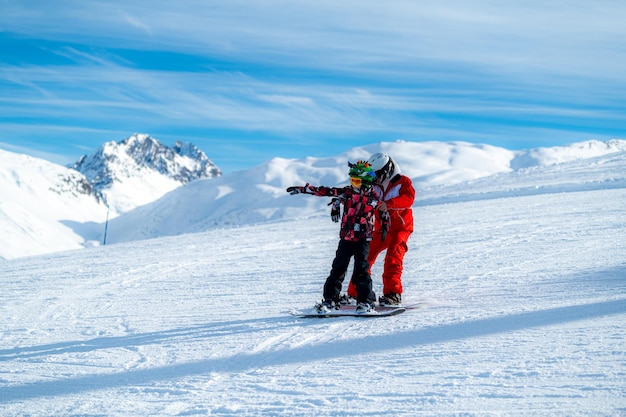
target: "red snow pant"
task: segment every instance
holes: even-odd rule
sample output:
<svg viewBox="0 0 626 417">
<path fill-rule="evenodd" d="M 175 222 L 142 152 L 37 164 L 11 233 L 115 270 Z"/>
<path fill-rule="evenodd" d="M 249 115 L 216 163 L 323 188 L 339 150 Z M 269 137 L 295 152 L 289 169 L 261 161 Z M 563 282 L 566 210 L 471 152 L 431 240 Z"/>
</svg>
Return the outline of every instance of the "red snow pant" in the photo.
<svg viewBox="0 0 626 417">
<path fill-rule="evenodd" d="M 370 243 L 370 248 L 368 256 L 368 261 L 370 268 L 369 273 L 378 256 L 382 251 L 387 250 L 384 261 L 384 268 L 382 276 L 383 288 L 383 296 L 392 293 L 399 294 L 403 293 L 401 277 L 403 269 L 403 259 L 408 249 L 407 242 L 412 232 L 402 230 L 395 232 L 389 232 L 384 242 L 381 239 L 382 232 L 375 232 L 373 239 Z M 351 279 L 347 292 L 352 298 L 357 298 L 357 290 Z"/>
</svg>

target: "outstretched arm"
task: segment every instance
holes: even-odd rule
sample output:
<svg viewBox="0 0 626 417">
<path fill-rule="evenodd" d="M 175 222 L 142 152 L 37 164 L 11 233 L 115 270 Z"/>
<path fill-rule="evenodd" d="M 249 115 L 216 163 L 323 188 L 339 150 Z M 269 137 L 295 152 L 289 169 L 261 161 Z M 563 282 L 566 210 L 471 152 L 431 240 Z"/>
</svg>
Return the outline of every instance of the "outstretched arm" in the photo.
<svg viewBox="0 0 626 417">
<path fill-rule="evenodd" d="M 336 197 L 343 193 L 344 189 L 343 188 L 329 187 L 322 186 L 318 187 L 312 186 L 307 183 L 305 186 L 291 186 L 286 189 L 291 195 L 300 194 L 309 194 L 322 197 L 325 196 L 332 197 Z"/>
</svg>

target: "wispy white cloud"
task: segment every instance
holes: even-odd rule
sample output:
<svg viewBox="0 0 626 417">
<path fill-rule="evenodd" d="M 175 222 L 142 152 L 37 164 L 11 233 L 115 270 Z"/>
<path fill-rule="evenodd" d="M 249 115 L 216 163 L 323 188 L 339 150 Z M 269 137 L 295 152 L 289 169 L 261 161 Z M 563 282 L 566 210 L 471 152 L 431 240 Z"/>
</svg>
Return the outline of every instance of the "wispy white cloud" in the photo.
<svg viewBox="0 0 626 417">
<path fill-rule="evenodd" d="M 498 67 L 507 64 L 518 66 L 533 65 L 541 67 L 543 62 L 553 62 L 565 72 L 589 65 L 588 56 L 610 56 L 619 49 L 625 32 L 623 19 L 626 14 L 626 5 L 616 1 L 593 2 L 574 0 L 566 4 L 552 1 L 528 1 L 503 4 L 486 1 L 471 2 L 452 0 L 438 2 L 392 1 L 350 1 L 340 2 L 318 1 L 256 1 L 202 2 L 182 0 L 176 3 L 156 0 L 151 2 L 137 1 L 76 2 L 59 0 L 53 6 L 44 4 L 42 13 L 27 13 L 28 2 L 14 2 L 5 7 L 16 12 L 7 14 L 2 23 L 8 30 L 34 37 L 52 38 L 70 42 L 81 36 L 96 46 L 163 49 L 185 53 L 236 55 L 238 59 L 262 60 L 297 57 L 300 61 L 282 64 L 323 66 L 357 65 L 362 62 L 379 63 L 413 63 L 422 60 L 435 60 L 476 63 Z M 615 58 L 605 63 L 614 66 Z"/>
<path fill-rule="evenodd" d="M 153 31 L 152 32 L 151 26 L 144 21 L 137 17 L 130 15 L 122 10 L 119 10 L 119 13 L 123 21 L 127 22 L 130 25 L 135 28 L 139 29 L 143 31 L 149 35 L 152 35 Z"/>
<path fill-rule="evenodd" d="M 82 128 L 97 131 L 157 131 L 169 136 L 202 137 L 201 132 L 245 143 L 250 137 L 296 143 L 322 143 L 327 137 L 337 147 L 337 136 L 356 142 L 425 136 L 432 140 L 453 138 L 491 138 L 503 131 L 518 139 L 530 134 L 576 136 L 584 133 L 624 135 L 622 110 L 626 107 L 626 53 L 622 41 L 626 36 L 626 3 L 615 1 L 538 1 L 508 2 L 445 0 L 440 2 L 392 1 L 207 1 L 80 1 L 62 0 L 51 3 L 25 0 L 0 3 L 0 41 L 31 45 L 32 55 L 15 53 L 8 62 L 0 62 L 0 109 L 14 132 L 18 125 L 26 130 L 56 124 L 73 133 Z"/>
</svg>

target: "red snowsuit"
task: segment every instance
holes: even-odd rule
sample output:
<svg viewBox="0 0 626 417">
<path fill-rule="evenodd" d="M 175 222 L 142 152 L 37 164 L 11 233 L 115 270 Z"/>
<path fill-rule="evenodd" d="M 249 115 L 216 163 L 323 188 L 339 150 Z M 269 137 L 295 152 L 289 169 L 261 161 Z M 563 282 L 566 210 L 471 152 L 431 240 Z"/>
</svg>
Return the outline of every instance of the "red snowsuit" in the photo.
<svg viewBox="0 0 626 417">
<path fill-rule="evenodd" d="M 391 220 L 390 228 L 384 241 L 382 239 L 382 230 L 379 226 L 380 216 L 376 210 L 376 225 L 368 256 L 370 271 L 381 251 L 387 250 L 385 257 L 382 277 L 383 285 L 383 294 L 386 295 L 391 293 L 402 294 L 403 290 L 401 278 L 403 267 L 404 256 L 408 249 L 407 242 L 414 229 L 413 213 L 412 208 L 415 196 L 415 191 L 410 178 L 404 175 L 398 174 L 391 179 L 384 193 L 382 201 L 386 203 Z M 356 298 L 356 288 L 351 281 L 347 293 L 352 297 Z"/>
</svg>

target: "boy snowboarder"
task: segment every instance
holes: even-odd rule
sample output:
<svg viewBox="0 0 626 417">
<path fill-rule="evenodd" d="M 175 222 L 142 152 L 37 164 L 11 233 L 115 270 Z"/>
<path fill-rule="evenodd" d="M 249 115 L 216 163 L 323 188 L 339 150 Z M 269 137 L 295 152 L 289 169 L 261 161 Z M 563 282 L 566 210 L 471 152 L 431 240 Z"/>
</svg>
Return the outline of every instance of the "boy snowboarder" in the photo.
<svg viewBox="0 0 626 417">
<path fill-rule="evenodd" d="M 355 258 L 352 281 L 356 288 L 357 296 L 356 313 L 367 313 L 373 309 L 376 299 L 372 286 L 372 280 L 369 271 L 368 254 L 374 228 L 374 212 L 381 198 L 374 190 L 372 186 L 375 181 L 375 173 L 368 162 L 359 161 L 353 164 L 348 162 L 349 168 L 350 185 L 342 188 L 321 186 L 317 187 L 307 184 L 303 187 L 299 186 L 288 187 L 286 191 L 293 195 L 303 193 L 323 197 L 333 197 L 331 216 L 334 222 L 339 221 L 341 203 L 344 207 L 341 218 L 340 239 L 330 273 L 325 283 L 323 293 L 323 301 L 315 307 L 319 313 L 329 312 L 333 309 L 338 309 L 343 280 L 351 258 Z M 389 228 L 389 216 L 381 213 L 382 226 L 383 232 Z"/>
</svg>

